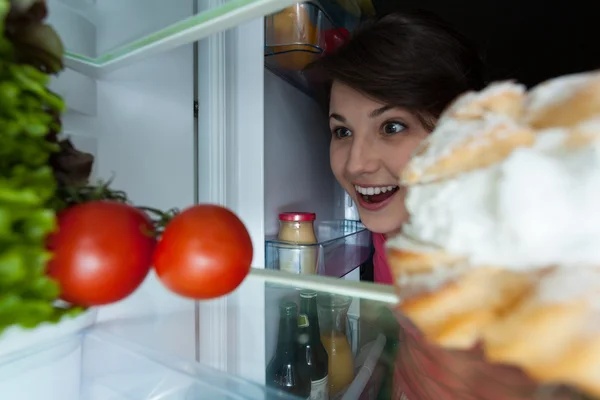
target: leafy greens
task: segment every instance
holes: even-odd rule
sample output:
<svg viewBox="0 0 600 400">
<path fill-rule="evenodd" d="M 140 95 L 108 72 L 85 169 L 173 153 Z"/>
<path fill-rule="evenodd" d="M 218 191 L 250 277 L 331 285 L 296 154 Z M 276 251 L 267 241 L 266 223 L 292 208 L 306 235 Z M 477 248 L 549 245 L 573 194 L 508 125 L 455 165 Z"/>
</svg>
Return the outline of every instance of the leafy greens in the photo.
<svg viewBox="0 0 600 400">
<path fill-rule="evenodd" d="M 59 285 L 45 275 L 46 264 L 50 256 L 45 245 L 46 236 L 56 227 L 55 211 L 52 206 L 55 199 L 56 181 L 49 163 L 51 155 L 59 150 L 58 145 L 47 137 L 56 135 L 61 128 L 59 117 L 65 106 L 61 98 L 47 88 L 51 74 L 58 73 L 63 67 L 62 61 L 63 49 L 60 39 L 51 27 L 43 23 L 47 13 L 45 0 L 0 0 L 0 331 L 15 324 L 31 329 L 42 322 L 56 322 L 66 313 L 78 313 L 80 308 L 65 309 L 54 306 L 59 294 Z"/>
</svg>

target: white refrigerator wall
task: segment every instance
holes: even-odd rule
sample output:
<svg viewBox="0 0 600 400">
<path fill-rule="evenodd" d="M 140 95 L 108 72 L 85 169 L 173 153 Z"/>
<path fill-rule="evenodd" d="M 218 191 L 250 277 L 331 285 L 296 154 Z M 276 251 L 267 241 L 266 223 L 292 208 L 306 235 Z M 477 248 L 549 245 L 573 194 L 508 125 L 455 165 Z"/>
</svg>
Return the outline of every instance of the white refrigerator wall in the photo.
<svg viewBox="0 0 600 400">
<path fill-rule="evenodd" d="M 265 69 L 264 82 L 264 153 L 265 181 L 264 185 L 265 201 L 265 231 L 268 236 L 278 232 L 278 213 L 286 211 L 299 211 L 316 212 L 318 220 L 330 220 L 336 217 L 336 182 L 329 165 L 329 146 L 330 136 L 326 114 L 315 101 L 271 72 Z M 278 305 L 285 297 L 297 301 L 297 291 L 292 289 L 275 289 L 267 286 L 265 292 L 265 359 L 267 363 L 274 354 L 277 343 L 279 314 Z"/>
<path fill-rule="evenodd" d="M 265 234 L 270 235 L 278 233 L 278 213 L 288 211 L 297 211 L 316 212 L 318 220 L 332 220 L 335 215 L 335 179 L 331 171 L 329 161 L 329 148 L 330 136 L 326 114 L 315 101 L 271 72 L 265 69 L 264 86 L 265 105 L 264 118 L 265 135 L 264 139 L 265 163 Z"/>
<path fill-rule="evenodd" d="M 192 45 L 187 45 L 121 69 L 98 81 L 68 70 L 53 82 L 53 87 L 67 100 L 68 110 L 63 117 L 64 134 L 72 137 L 74 144 L 95 155 L 94 176 L 104 180 L 114 178 L 112 188 L 125 190 L 135 204 L 164 209 L 190 206 L 194 201 L 193 56 Z M 50 0 L 50 21 L 56 28 L 68 48 L 92 55 L 98 50 L 103 51 L 113 48 L 134 37 L 157 29 L 193 14 L 193 0 L 181 0 L 166 3 L 158 0 L 101 0 L 92 8 L 75 11 L 55 0 Z M 130 329 L 122 333 L 151 346 L 188 358 L 195 358 L 195 311 L 194 302 L 177 297 L 165 289 L 152 272 L 143 284 L 132 296 L 117 304 L 101 308 L 98 318 L 115 331 Z M 143 330 L 114 321 L 128 317 L 144 319 Z"/>
</svg>

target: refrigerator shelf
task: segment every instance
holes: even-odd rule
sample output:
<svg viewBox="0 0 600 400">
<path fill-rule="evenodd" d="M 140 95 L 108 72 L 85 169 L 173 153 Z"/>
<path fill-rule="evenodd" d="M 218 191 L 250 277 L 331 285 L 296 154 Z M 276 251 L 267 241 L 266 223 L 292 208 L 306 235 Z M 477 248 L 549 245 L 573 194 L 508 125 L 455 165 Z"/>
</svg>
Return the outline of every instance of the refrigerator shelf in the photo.
<svg viewBox="0 0 600 400">
<path fill-rule="evenodd" d="M 141 346 L 131 338 L 126 339 L 94 328 L 78 334 L 65 337 L 36 352 L 23 353 L 19 358 L 8 361 L 0 358 L 0 393 L 7 399 L 32 400 L 44 399 L 79 400 L 176 400 L 207 398 L 213 400 L 239 399 L 262 400 L 295 398 L 266 388 L 238 377 L 221 372 L 199 364 Z"/>
<path fill-rule="evenodd" d="M 315 230 L 319 242 L 313 245 L 293 245 L 270 238 L 265 243 L 265 264 L 267 269 L 281 270 L 298 274 L 307 265 L 313 265 L 318 275 L 341 278 L 367 261 L 371 254 L 371 233 L 358 221 L 340 220 L 324 221 L 315 224 Z"/>
<path fill-rule="evenodd" d="M 213 0 L 200 3 L 200 9 L 195 13 L 191 1 L 175 0 L 167 12 L 155 13 L 156 3 L 164 0 L 117 0 L 102 1 L 48 0 L 49 11 L 48 22 L 54 26 L 64 43 L 66 49 L 65 62 L 66 67 L 93 78 L 99 78 L 110 72 L 151 56 L 197 41 L 211 35 L 234 27 L 245 22 L 277 11 L 293 4 L 298 0 Z"/>
<path fill-rule="evenodd" d="M 11 358 L 16 354 L 21 354 L 24 352 L 34 352 L 47 346 L 47 344 L 55 341 L 67 336 L 75 334 L 94 324 L 96 320 L 97 312 L 97 308 L 91 308 L 74 317 L 66 315 L 57 323 L 43 323 L 32 329 L 28 329 L 18 326 L 12 326 L 6 329 L 0 336 L 0 364 Z"/>
</svg>

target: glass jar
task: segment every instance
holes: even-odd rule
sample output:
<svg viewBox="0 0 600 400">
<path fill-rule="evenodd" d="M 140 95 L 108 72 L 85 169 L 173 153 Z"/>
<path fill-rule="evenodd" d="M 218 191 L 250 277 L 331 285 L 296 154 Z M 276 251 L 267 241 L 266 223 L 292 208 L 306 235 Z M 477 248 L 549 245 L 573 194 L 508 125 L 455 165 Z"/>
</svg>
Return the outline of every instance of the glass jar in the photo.
<svg viewBox="0 0 600 400">
<path fill-rule="evenodd" d="M 288 212 L 279 214 L 279 224 L 280 226 L 278 239 L 284 242 L 288 242 L 296 244 L 314 244 L 318 242 L 314 231 L 314 222 L 316 218 L 316 214 L 312 213 L 298 212 Z"/>
<path fill-rule="evenodd" d="M 348 319 L 348 311 L 352 301 L 351 297 L 338 295 L 326 294 L 319 294 L 317 297 L 317 304 L 321 333 L 321 341 L 325 348 L 328 354 L 328 365 L 329 371 L 328 376 L 330 396 L 334 396 L 351 384 L 354 378 L 354 360 L 350 343 L 346 334 L 346 326 Z"/>
<path fill-rule="evenodd" d="M 278 246 L 279 265 L 279 269 L 288 272 L 302 274 L 313 274 L 317 273 L 318 249 L 317 240 L 314 229 L 314 222 L 316 218 L 316 214 L 303 212 L 287 212 L 279 214 L 280 228 L 278 238 L 279 241 L 285 243 Z"/>
</svg>

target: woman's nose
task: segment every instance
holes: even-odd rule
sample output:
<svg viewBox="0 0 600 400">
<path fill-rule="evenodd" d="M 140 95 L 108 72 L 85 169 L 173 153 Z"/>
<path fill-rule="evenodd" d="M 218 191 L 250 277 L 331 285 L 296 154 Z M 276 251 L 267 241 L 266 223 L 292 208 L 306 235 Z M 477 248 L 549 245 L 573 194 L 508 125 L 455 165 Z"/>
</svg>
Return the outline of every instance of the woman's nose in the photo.
<svg viewBox="0 0 600 400">
<path fill-rule="evenodd" d="M 354 175 L 376 172 L 378 163 L 374 143 L 368 140 L 357 140 L 355 139 L 352 144 L 346 166 L 347 172 Z"/>
</svg>

